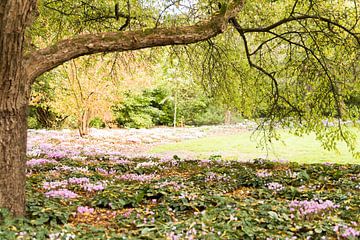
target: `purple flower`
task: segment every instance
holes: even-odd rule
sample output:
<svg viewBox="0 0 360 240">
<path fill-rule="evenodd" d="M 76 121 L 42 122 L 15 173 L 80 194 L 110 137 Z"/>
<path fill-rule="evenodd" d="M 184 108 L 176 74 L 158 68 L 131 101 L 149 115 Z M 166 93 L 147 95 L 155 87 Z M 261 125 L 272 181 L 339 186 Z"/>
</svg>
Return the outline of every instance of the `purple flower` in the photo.
<svg viewBox="0 0 360 240">
<path fill-rule="evenodd" d="M 66 187 L 68 185 L 68 181 L 64 180 L 62 181 L 46 182 L 43 183 L 43 188 L 47 190 L 53 189 L 61 187 Z"/>
<path fill-rule="evenodd" d="M 149 161 L 150 162 L 146 162 L 138 163 L 136 167 L 136 168 L 140 168 L 143 167 L 145 168 L 150 167 L 148 168 L 155 166 L 159 165 L 158 164 L 157 162 Z"/>
<path fill-rule="evenodd" d="M 263 171 L 258 171 L 256 174 L 257 177 L 264 178 L 272 176 L 272 173 L 267 171 L 268 170 L 261 170 Z"/>
<path fill-rule="evenodd" d="M 267 183 L 265 186 L 270 190 L 272 190 L 276 192 L 282 191 L 284 188 L 284 186 L 283 185 L 276 182 L 270 182 L 272 183 Z"/>
<path fill-rule="evenodd" d="M 96 168 L 96 172 L 97 172 L 101 174 L 108 175 L 108 171 L 102 168 Z"/>
<path fill-rule="evenodd" d="M 84 190 L 85 190 L 89 192 L 97 191 L 101 191 L 105 189 L 106 185 L 104 183 L 98 182 L 94 184 L 89 183 L 82 186 Z"/>
<path fill-rule="evenodd" d="M 55 152 L 51 153 L 48 153 L 47 155 L 49 158 L 60 159 L 65 157 L 65 154 L 60 152 Z"/>
<path fill-rule="evenodd" d="M 172 161 L 173 159 L 174 161 L 173 157 L 167 156 L 164 157 L 159 160 L 160 163 L 167 163 Z"/>
<path fill-rule="evenodd" d="M 129 218 L 131 214 L 133 211 L 133 209 L 128 209 L 130 210 L 125 211 L 122 215 L 127 218 Z"/>
<path fill-rule="evenodd" d="M 205 159 L 201 160 L 200 160 L 199 164 L 200 166 L 204 166 L 211 163 L 211 160 Z"/>
<path fill-rule="evenodd" d="M 167 234 L 167 237 L 171 240 L 180 240 L 182 236 L 181 234 L 179 235 L 177 235 L 173 232 L 169 232 L 171 233 Z"/>
<path fill-rule="evenodd" d="M 307 201 L 309 200 L 300 201 L 294 200 L 296 201 L 292 201 L 289 205 L 291 213 L 296 211 L 299 213 L 300 217 L 308 216 L 317 214 L 322 213 L 329 210 L 335 209 L 339 207 L 340 206 L 335 204 L 331 201 L 329 200 L 323 201 L 321 200 L 317 201 L 313 200 Z"/>
<path fill-rule="evenodd" d="M 79 196 L 75 193 L 67 189 L 60 189 L 58 190 L 53 190 L 45 193 L 45 196 L 50 198 L 59 198 L 70 199 L 78 197 Z"/>
<path fill-rule="evenodd" d="M 44 159 L 32 159 L 28 161 L 27 160 L 26 164 L 28 167 L 32 167 L 41 165 L 50 164 L 57 164 L 58 162 L 54 160 Z"/>
<path fill-rule="evenodd" d="M 229 176 L 216 174 L 216 173 L 211 172 L 209 173 L 208 174 L 205 179 L 206 182 L 215 181 L 219 181 L 228 182 L 231 178 Z"/>
<path fill-rule="evenodd" d="M 94 208 L 90 208 L 86 206 L 80 206 L 77 208 L 77 212 L 80 214 L 90 214 L 94 213 Z"/>
<path fill-rule="evenodd" d="M 63 166 L 59 166 L 61 167 L 56 167 L 55 170 L 60 171 L 66 171 L 73 172 L 78 173 L 76 172 L 84 173 L 88 173 L 89 171 L 87 167 L 75 167 Z"/>
<path fill-rule="evenodd" d="M 341 224 L 336 224 L 333 229 L 337 234 L 346 239 L 349 239 L 354 238 L 360 236 L 360 232 L 349 226 Z"/>
<path fill-rule="evenodd" d="M 145 175 L 131 174 L 125 174 L 118 177 L 117 178 L 121 180 L 134 181 L 138 181 L 143 182 L 150 181 L 156 178 L 156 175 L 154 174 Z"/>
<path fill-rule="evenodd" d="M 85 177 L 79 178 L 73 177 L 75 178 L 69 178 L 68 181 L 70 184 L 80 184 L 78 185 L 90 183 L 90 180 L 89 179 Z"/>
</svg>

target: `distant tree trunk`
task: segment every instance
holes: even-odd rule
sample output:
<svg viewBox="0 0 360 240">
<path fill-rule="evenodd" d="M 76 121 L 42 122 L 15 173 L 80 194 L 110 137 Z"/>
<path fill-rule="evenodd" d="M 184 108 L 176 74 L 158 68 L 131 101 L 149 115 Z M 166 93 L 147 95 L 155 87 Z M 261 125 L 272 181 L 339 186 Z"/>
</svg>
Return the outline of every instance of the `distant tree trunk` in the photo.
<svg viewBox="0 0 360 240">
<path fill-rule="evenodd" d="M 232 112 L 230 110 L 226 110 L 225 115 L 225 125 L 230 125 L 231 124 Z"/>
<path fill-rule="evenodd" d="M 90 116 L 90 111 L 89 109 L 85 109 L 82 113 L 79 120 L 78 121 L 78 127 L 80 136 L 83 137 L 89 134 L 89 130 Z"/>
<path fill-rule="evenodd" d="M 32 0 L 24 0 L 20 1 L 10 0 L 1 0 L 0 5 L 0 207 L 8 208 L 15 215 L 24 215 L 25 211 L 25 164 L 27 133 L 27 109 L 30 93 L 30 84 L 24 70 L 23 63 L 24 38 L 26 26 L 29 24 L 29 18 L 31 11 L 36 7 L 36 1 Z"/>
<path fill-rule="evenodd" d="M 173 122 L 173 127 L 176 128 L 177 124 L 177 92 L 175 92 L 174 101 L 174 107 Z"/>
</svg>

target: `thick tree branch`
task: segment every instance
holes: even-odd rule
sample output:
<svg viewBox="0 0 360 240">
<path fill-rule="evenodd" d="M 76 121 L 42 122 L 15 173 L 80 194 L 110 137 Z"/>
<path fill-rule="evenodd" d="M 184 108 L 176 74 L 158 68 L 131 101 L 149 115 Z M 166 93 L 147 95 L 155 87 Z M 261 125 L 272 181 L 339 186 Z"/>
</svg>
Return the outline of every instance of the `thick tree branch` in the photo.
<svg viewBox="0 0 360 240">
<path fill-rule="evenodd" d="M 194 43 L 209 39 L 225 31 L 228 24 L 229 19 L 235 16 L 242 8 L 243 4 L 243 0 L 234 0 L 229 6 L 226 11 L 222 11 L 209 19 L 210 20 L 200 22 L 194 25 L 178 27 L 141 30 L 137 31 L 113 32 L 80 35 L 72 39 L 64 40 L 52 46 L 37 51 L 25 56 L 25 60 L 24 64 L 27 71 L 29 81 L 33 82 L 37 77 L 69 60 L 85 55 L 103 52 L 117 52 L 135 50 L 152 47 L 171 45 L 182 45 Z"/>
</svg>

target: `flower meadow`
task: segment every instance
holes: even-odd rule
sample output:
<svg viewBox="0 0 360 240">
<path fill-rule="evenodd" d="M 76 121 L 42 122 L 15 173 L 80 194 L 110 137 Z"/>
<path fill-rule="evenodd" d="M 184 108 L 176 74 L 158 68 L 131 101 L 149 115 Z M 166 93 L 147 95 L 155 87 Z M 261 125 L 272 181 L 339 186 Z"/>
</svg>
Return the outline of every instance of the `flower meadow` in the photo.
<svg viewBox="0 0 360 240">
<path fill-rule="evenodd" d="M 12 219 L 6 210 L 0 210 L 0 239 L 167 239 L 171 240 L 184 239 L 263 239 L 267 240 L 288 239 L 360 239 L 360 165 L 317 164 L 303 165 L 297 163 L 268 161 L 263 159 L 257 159 L 246 162 L 222 160 L 220 157 L 202 160 L 192 159 L 181 159 L 176 156 L 159 157 L 151 156 L 126 156 L 116 149 L 116 145 L 108 143 L 83 144 L 87 140 L 74 138 L 72 143 L 60 135 L 52 136 L 34 139 L 29 143 L 27 167 L 27 216 L 23 219 Z"/>
</svg>

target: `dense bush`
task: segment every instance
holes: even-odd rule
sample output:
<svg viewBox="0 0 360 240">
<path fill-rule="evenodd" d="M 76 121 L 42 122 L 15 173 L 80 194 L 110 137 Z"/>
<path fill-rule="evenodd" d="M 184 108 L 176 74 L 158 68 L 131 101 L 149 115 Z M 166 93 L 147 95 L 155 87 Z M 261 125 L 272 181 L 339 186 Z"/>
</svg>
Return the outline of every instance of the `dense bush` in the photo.
<svg viewBox="0 0 360 240">
<path fill-rule="evenodd" d="M 89 125 L 90 127 L 97 128 L 105 128 L 106 125 L 105 124 L 103 120 L 99 117 L 97 117 L 93 118 L 91 121 L 90 119 Z"/>
<path fill-rule="evenodd" d="M 51 129 L 57 129 L 63 127 L 64 123 L 67 118 L 67 116 L 62 116 L 62 115 L 55 112 L 54 110 L 47 106 L 43 106 L 39 104 L 35 105 L 31 105 L 29 108 L 28 123 L 28 128 L 33 129 L 38 129 L 42 128 Z"/>
<path fill-rule="evenodd" d="M 147 89 L 139 93 L 127 92 L 126 91 L 124 100 L 113 107 L 113 111 L 116 117 L 117 124 L 122 127 L 141 128 L 147 128 L 156 125 L 173 125 L 174 120 L 175 104 L 176 106 L 176 121 L 178 125 L 186 124 L 187 125 L 201 125 L 218 124 L 224 122 L 224 109 L 214 104 L 213 100 L 203 95 L 196 95 L 196 92 L 188 94 L 185 98 L 184 96 L 176 98 L 173 97 L 168 90 L 162 88 L 150 89 L 152 90 Z"/>
<path fill-rule="evenodd" d="M 141 128 L 146 128 L 154 126 L 156 124 L 164 124 L 164 122 L 161 122 L 162 116 L 166 114 L 162 110 L 162 104 L 156 100 L 159 99 L 154 96 L 157 92 L 152 93 L 150 90 L 146 90 L 140 93 L 125 92 L 125 96 L 124 100 L 113 107 L 113 111 L 116 117 L 117 124 L 122 127 Z"/>
</svg>

